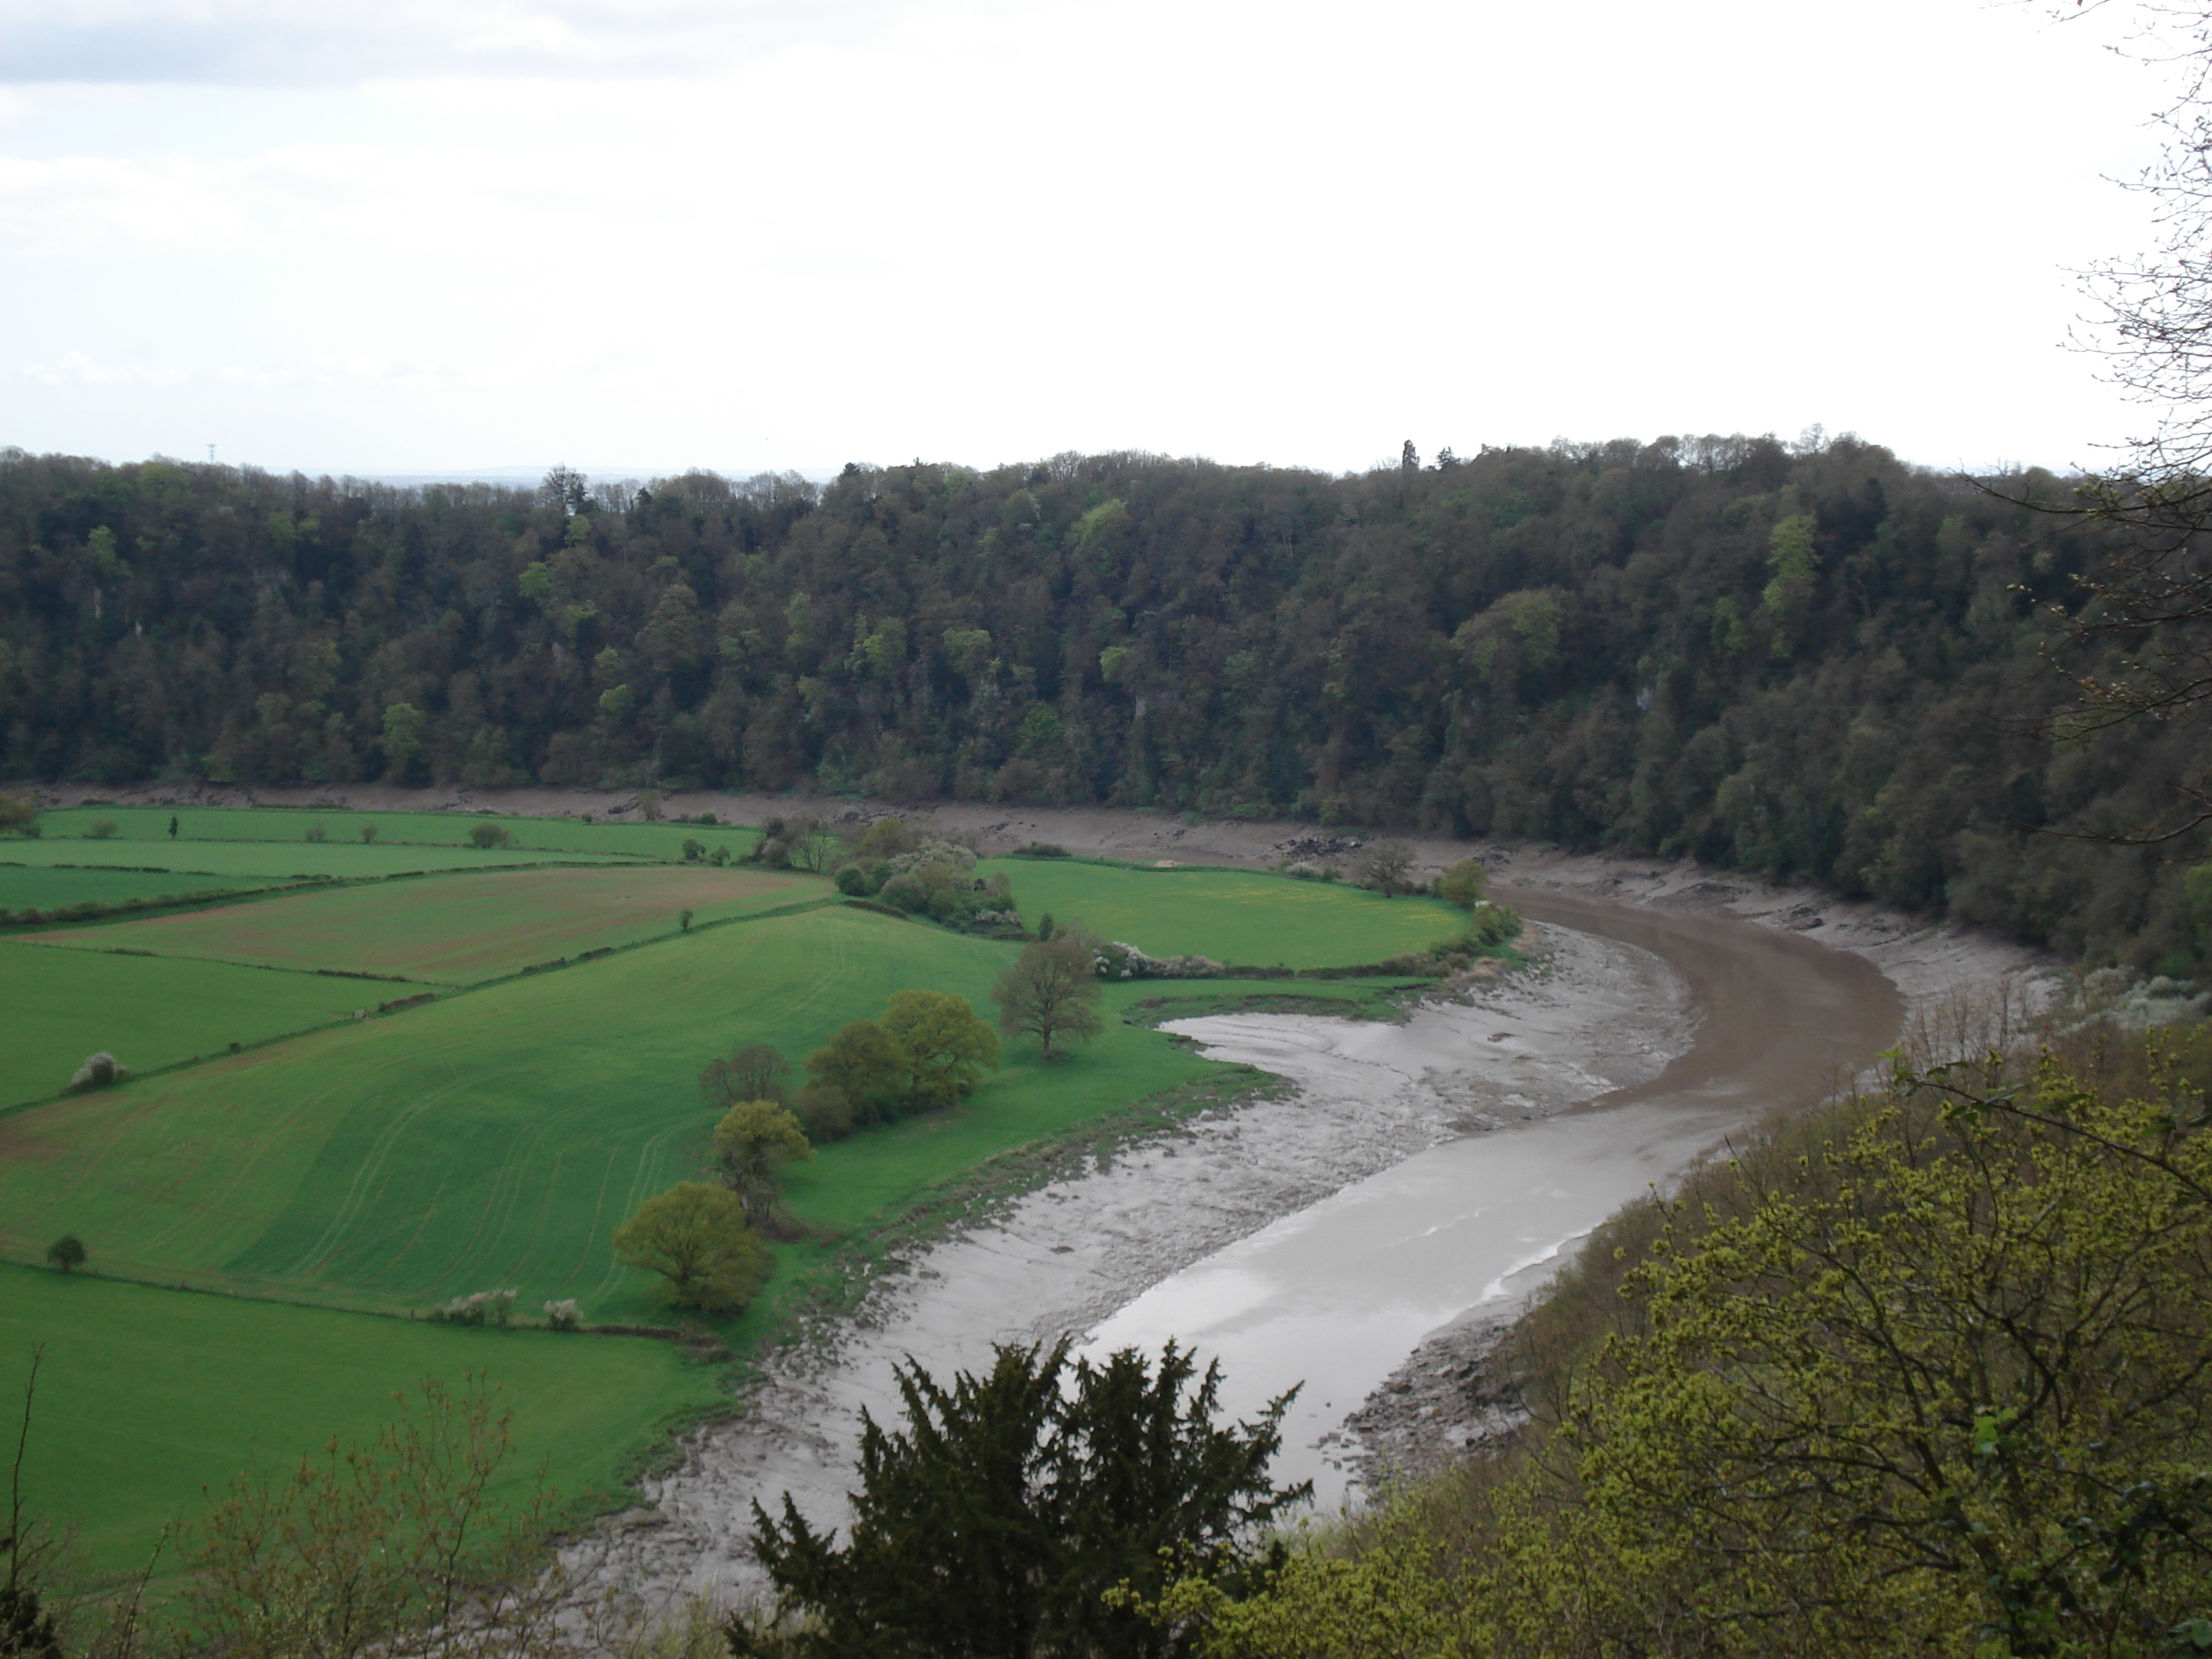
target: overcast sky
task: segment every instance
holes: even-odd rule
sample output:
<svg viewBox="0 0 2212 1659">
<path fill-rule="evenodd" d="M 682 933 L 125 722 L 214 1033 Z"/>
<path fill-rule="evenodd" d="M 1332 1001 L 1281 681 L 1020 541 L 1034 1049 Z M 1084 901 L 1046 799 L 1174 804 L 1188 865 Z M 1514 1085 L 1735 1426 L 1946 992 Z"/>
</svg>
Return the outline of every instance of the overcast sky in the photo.
<svg viewBox="0 0 2212 1659">
<path fill-rule="evenodd" d="M 2106 51 L 2124 19 L 2056 26 L 2043 8 L 1972 0 L 0 0 L 0 442 L 128 460 L 156 453 L 313 471 L 402 473 L 569 464 L 610 471 L 832 470 L 845 460 L 997 462 L 1113 447 L 1351 470 L 1398 451 L 1682 432 L 1853 430 L 1929 465 L 2096 465 L 2103 445 L 2147 425 L 2063 342 L 2083 304 L 2069 270 L 2148 240 L 2146 203 L 2117 186 L 2154 154 L 2160 75 Z"/>
</svg>

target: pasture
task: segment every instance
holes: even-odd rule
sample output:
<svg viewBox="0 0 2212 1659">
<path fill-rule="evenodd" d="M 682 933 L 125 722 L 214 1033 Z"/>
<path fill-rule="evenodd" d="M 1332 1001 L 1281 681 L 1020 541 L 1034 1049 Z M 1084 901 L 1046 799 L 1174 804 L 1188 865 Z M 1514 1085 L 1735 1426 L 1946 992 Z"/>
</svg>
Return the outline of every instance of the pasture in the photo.
<svg viewBox="0 0 2212 1659">
<path fill-rule="evenodd" d="M 981 1006 L 1012 948 L 836 906 L 680 936 L 581 966 L 499 983 L 416 1008 L 0 1118 L 0 1251 L 28 1261 L 63 1231 L 84 1238 L 98 1267 L 120 1275 L 385 1308 L 427 1307 L 481 1288 L 519 1285 L 526 1304 L 574 1296 L 594 1319 L 634 1323 L 662 1316 L 647 1281 L 613 1263 L 607 1237 L 643 1199 L 701 1170 L 709 1122 L 695 1086 L 705 1062 L 739 1042 L 768 1042 L 798 1066 L 848 1019 L 875 1014 L 891 991 L 921 985 L 958 991 Z M 1063 1132 L 1131 1099 L 1218 1072 L 1159 1034 L 1111 1021 L 1105 1036 L 1073 1060 L 1045 1066 L 1025 1043 L 963 1109 L 830 1146 L 790 1182 L 793 1206 L 808 1221 L 841 1231 L 861 1227 L 991 1153 Z M 1158 988 L 1115 987 L 1115 1001 Z"/>
<path fill-rule="evenodd" d="M 375 830 L 375 845 L 440 846 L 472 850 L 471 834 L 479 823 L 492 823 L 508 831 L 513 849 L 677 860 L 686 839 L 696 839 L 711 853 L 717 845 L 726 846 L 732 857 L 740 856 L 758 840 L 756 831 L 738 827 L 641 822 L 632 813 L 622 820 L 586 820 L 561 817 L 540 817 L 456 811 L 356 811 L 339 809 L 281 807 L 72 807 L 41 813 L 42 837 L 80 842 L 96 823 L 112 823 L 115 841 L 158 842 L 180 849 L 204 842 L 246 842 L 360 846 L 364 826 Z M 317 828 L 326 839 L 319 844 L 306 839 Z M 179 826 L 173 842 L 167 828 L 173 816 Z"/>
<path fill-rule="evenodd" d="M 567 867 L 447 875 L 283 895 L 264 900 L 27 937 L 53 945 L 98 949 L 129 948 L 154 953 L 307 969 L 330 969 L 459 985 L 505 976 L 528 966 L 677 933 L 687 908 L 699 925 L 831 894 L 821 878 L 690 865 Z"/>
<path fill-rule="evenodd" d="M 25 1473 L 26 1507 L 76 1531 L 92 1568 L 106 1576 L 143 1568 L 164 1524 L 196 1516 L 243 1469 L 276 1470 L 336 1435 L 350 1443 L 369 1442 L 395 1414 L 390 1395 L 434 1376 L 456 1387 L 469 1370 L 488 1370 L 514 1413 L 515 1486 L 546 1462 L 551 1483 L 572 1497 L 619 1490 L 624 1458 L 665 1415 L 708 1406 L 720 1393 L 714 1371 L 687 1362 L 672 1345 L 643 1340 L 465 1329 L 0 1266 L 0 1400 L 17 1402 L 33 1348 L 46 1345 Z M 181 1564 L 173 1541 L 161 1566 L 166 1575 Z"/>
<path fill-rule="evenodd" d="M 636 862 L 626 854 L 480 849 L 471 846 L 260 841 L 180 842 L 107 840 L 14 839 L 0 840 L 0 860 L 21 866 L 118 866 L 126 870 L 152 869 L 159 873 L 201 876 L 209 885 L 258 885 L 297 877 L 374 879 L 389 876 L 538 866 Z"/>
<path fill-rule="evenodd" d="M 711 1117 L 695 1082 L 707 1061 L 748 1042 L 774 1045 L 793 1069 L 842 1026 L 912 986 L 960 992 L 988 1017 L 990 987 L 1019 948 L 832 903 L 819 877 L 660 862 L 704 827 L 500 819 L 510 830 L 544 825 L 543 845 L 486 851 L 459 844 L 476 819 L 448 814 L 351 815 L 185 809 L 173 843 L 165 808 L 51 813 L 45 840 L 6 843 L 23 880 L 115 881 L 114 894 L 173 890 L 65 864 L 167 865 L 146 884 L 447 872 L 292 892 L 0 942 L 0 1257 L 29 1265 L 64 1231 L 84 1239 L 94 1278 L 0 1264 L 0 1384 L 32 1342 L 50 1345 L 30 1498 L 75 1522 L 103 1570 L 137 1565 L 162 1522 L 201 1508 L 201 1492 L 328 1437 L 373 1436 L 395 1388 L 483 1365 L 511 1386 L 525 1454 L 551 1455 L 562 1486 L 608 1486 L 663 1414 L 712 1398 L 717 1377 L 659 1343 L 437 1327 L 380 1316 L 510 1286 L 528 1320 L 548 1298 L 574 1297 L 598 1323 L 666 1323 L 656 1283 L 614 1263 L 609 1235 L 647 1197 L 705 1171 Z M 1238 1078 L 1122 1012 L 1187 988 L 1143 981 L 1104 987 L 1105 1033 L 1050 1066 L 1024 1041 L 964 1106 L 836 1142 L 787 1173 L 786 1199 L 813 1235 L 782 1246 L 768 1293 L 725 1331 L 740 1348 L 770 1335 L 883 1229 L 1004 1153 L 1074 1135 L 1164 1091 Z M 1029 921 L 1045 912 L 1152 952 L 1297 967 L 1354 965 L 1427 945 L 1456 927 L 1447 907 L 1243 872 L 999 860 Z M 403 975 L 464 988 L 431 1002 L 358 1022 L 348 1016 L 410 988 L 301 971 L 308 968 Z M 141 1072 L 199 1059 L 109 1090 L 52 1099 L 85 1054 L 104 1048 Z M 611 945 L 636 947 L 527 976 L 515 969 Z M 1220 1000 L 1282 987 L 1210 981 L 1187 992 Z M 112 840 L 61 834 L 73 817 L 115 820 Z M 1357 1000 L 1376 988 L 1307 983 L 1302 995 Z M 380 826 L 370 844 L 345 825 L 369 816 Z"/>
<path fill-rule="evenodd" d="M 1367 964 L 1421 949 L 1464 931 L 1465 915 L 1453 907 L 1425 896 L 1382 897 L 1345 884 L 1293 880 L 1265 872 L 1203 866 L 1158 870 L 1067 860 L 987 860 L 984 867 L 1012 878 L 1024 920 L 1033 927 L 1047 913 L 1059 924 L 1075 924 L 1102 938 L 1133 944 L 1155 957 L 1197 953 L 1230 965 L 1324 969 Z"/>
<path fill-rule="evenodd" d="M 228 877 L 135 869 L 70 868 L 33 864 L 0 863 L 0 912 L 42 911 L 86 902 L 114 905 L 209 893 L 254 890 L 279 878 Z M 13 849 L 0 845 L 0 857 Z"/>
<path fill-rule="evenodd" d="M 59 951 L 9 940 L 0 947 L 0 1109 L 57 1094 L 89 1054 L 104 1049 L 141 1073 L 246 1044 L 344 1019 L 357 1007 L 392 996 L 398 989 L 324 976 L 199 962 Z"/>
</svg>

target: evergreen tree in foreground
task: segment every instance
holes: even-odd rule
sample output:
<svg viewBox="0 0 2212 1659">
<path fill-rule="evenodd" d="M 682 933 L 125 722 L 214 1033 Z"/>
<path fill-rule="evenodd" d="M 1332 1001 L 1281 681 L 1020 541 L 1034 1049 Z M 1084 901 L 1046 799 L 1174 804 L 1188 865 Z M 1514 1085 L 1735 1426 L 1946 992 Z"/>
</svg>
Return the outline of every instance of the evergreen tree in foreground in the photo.
<svg viewBox="0 0 2212 1659">
<path fill-rule="evenodd" d="M 1024 1659 L 1042 1654 L 1158 1659 L 1188 1651 L 1186 1634 L 1105 1599 L 1122 1583 L 1148 1600 L 1174 1580 L 1248 1581 L 1272 1563 L 1279 1551 L 1255 1553 L 1251 1534 L 1310 1491 L 1310 1482 L 1279 1489 L 1266 1473 L 1280 1442 L 1279 1420 L 1295 1390 L 1272 1401 L 1255 1422 L 1218 1427 L 1218 1367 L 1197 1376 L 1193 1356 L 1170 1342 L 1155 1368 L 1135 1349 L 1119 1350 L 1099 1365 L 1070 1358 L 1066 1339 L 1049 1349 L 1003 1346 L 982 1377 L 961 1371 L 946 1388 L 912 1363 L 897 1371 L 904 1427 L 890 1432 L 865 1414 L 854 1522 L 845 1545 L 812 1529 L 787 1493 L 781 1523 L 755 1503 L 755 1548 L 787 1605 L 812 1615 L 807 1628 L 788 1634 L 735 1622 L 729 1631 L 734 1655 L 833 1659 Z"/>
</svg>

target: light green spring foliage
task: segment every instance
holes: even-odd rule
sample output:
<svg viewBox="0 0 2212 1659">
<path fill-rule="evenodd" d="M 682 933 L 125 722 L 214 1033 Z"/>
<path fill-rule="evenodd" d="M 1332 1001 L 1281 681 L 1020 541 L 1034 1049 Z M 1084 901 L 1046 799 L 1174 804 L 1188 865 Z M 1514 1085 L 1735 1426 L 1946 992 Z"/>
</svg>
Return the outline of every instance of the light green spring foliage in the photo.
<svg viewBox="0 0 2212 1659">
<path fill-rule="evenodd" d="M 1774 526 L 1770 538 L 1769 568 L 1774 573 L 1762 593 L 1763 604 L 1774 622 L 1773 654 L 1779 659 L 1793 654 L 1809 614 L 1814 593 L 1818 567 L 1814 542 L 1816 522 L 1810 515 L 1797 514 L 1782 519 Z"/>
<path fill-rule="evenodd" d="M 1303 1556 L 1267 1597 L 1233 1606 L 1194 1589 L 1171 1607 L 1203 1620 L 1216 1658 L 1717 1653 L 2119 1656 L 2197 1651 L 2212 1584 L 2212 1150 L 2198 1099 L 2157 1074 L 2140 1098 L 2109 1099 L 2050 1065 L 2016 1085 L 1953 1072 L 1901 1079 L 1893 1097 L 1796 1163 L 1755 1159 L 1697 1208 L 1675 1208 L 1625 1285 L 1621 1325 L 1582 1369 L 1555 1431 L 1520 1469 L 1406 1503 L 1350 1548 Z"/>
</svg>

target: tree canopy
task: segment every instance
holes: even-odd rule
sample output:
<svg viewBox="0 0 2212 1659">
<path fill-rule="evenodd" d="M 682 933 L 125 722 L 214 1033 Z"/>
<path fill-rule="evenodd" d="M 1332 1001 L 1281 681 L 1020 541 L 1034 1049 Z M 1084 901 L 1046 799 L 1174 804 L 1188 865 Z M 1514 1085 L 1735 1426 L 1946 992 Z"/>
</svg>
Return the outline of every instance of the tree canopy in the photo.
<svg viewBox="0 0 2212 1659">
<path fill-rule="evenodd" d="M 1124 453 L 978 471 L 941 463 L 852 470 L 829 483 L 691 474 L 631 487 L 400 489 L 160 461 L 112 467 L 66 457 L 0 453 L 0 777 L 701 786 L 1123 805 L 1522 837 L 1705 860 L 1998 927 L 2032 941 L 2191 970 L 2203 953 L 2173 862 L 2201 855 L 2197 840 L 2136 855 L 2058 836 L 2152 816 L 2205 768 L 2202 733 L 2148 721 L 2087 751 L 2040 743 L 2029 727 L 2080 694 L 2044 663 L 2122 528 L 2035 510 L 2073 497 L 2068 481 L 2031 471 L 1973 483 L 1911 467 L 1872 442 L 1810 435 L 1564 443 L 1342 477 Z M 2077 679 L 2121 649 L 2094 640 L 2063 647 Z"/>
<path fill-rule="evenodd" d="M 769 1253 L 750 1228 L 740 1197 L 723 1187 L 688 1181 L 643 1202 L 635 1216 L 615 1230 L 613 1242 L 616 1256 L 623 1264 L 661 1275 L 673 1304 L 716 1312 L 740 1309 L 750 1301 L 773 1266 Z"/>
<path fill-rule="evenodd" d="M 912 1364 L 896 1369 L 902 1426 L 889 1431 L 866 1413 L 852 1526 L 846 1543 L 814 1530 L 786 1493 L 780 1521 L 754 1501 L 756 1553 L 788 1605 L 811 1616 L 796 1633 L 775 1634 L 740 1621 L 732 1628 L 737 1654 L 797 1655 L 807 1659 L 1034 1659 L 1043 1655 L 1154 1659 L 1189 1652 L 1188 1633 L 1163 1627 L 1127 1601 L 1109 1605 L 1107 1594 L 1126 1584 L 1139 1601 L 1177 1578 L 1240 1583 L 1261 1526 L 1306 1494 L 1306 1487 L 1277 1488 L 1267 1478 L 1288 1395 L 1270 1403 L 1256 1422 L 1218 1425 L 1218 1369 L 1198 1375 L 1191 1356 L 1170 1343 L 1156 1364 L 1134 1349 L 1071 1364 L 1066 1340 L 1051 1348 L 1000 1346 L 984 1376 L 959 1372 L 946 1386 Z"/>
</svg>

